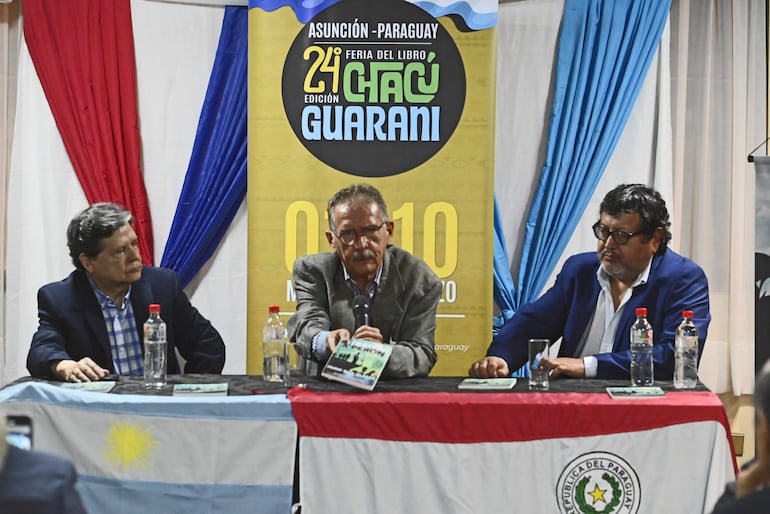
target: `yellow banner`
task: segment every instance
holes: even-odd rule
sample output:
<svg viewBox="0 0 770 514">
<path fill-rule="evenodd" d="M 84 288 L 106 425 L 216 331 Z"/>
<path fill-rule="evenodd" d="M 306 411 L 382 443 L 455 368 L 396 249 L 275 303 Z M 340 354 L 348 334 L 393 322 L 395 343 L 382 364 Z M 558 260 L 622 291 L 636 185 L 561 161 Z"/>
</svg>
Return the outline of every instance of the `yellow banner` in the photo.
<svg viewBox="0 0 770 514">
<path fill-rule="evenodd" d="M 495 29 L 461 30 L 450 17 L 434 18 L 409 2 L 372 0 L 368 2 L 343 1 L 325 9 L 304 25 L 289 6 L 268 12 L 256 7 L 249 10 L 248 289 L 247 372 L 260 375 L 262 368 L 261 330 L 270 305 L 278 304 L 285 323 L 296 308 L 291 273 L 294 259 L 305 254 L 331 251 L 323 233 L 329 228 L 325 204 L 334 192 L 353 183 L 367 182 L 381 190 L 395 225 L 393 243 L 424 259 L 444 283 L 435 338 L 438 360 L 432 375 L 465 375 L 471 362 L 484 354 L 491 337 L 492 301 Z"/>
</svg>

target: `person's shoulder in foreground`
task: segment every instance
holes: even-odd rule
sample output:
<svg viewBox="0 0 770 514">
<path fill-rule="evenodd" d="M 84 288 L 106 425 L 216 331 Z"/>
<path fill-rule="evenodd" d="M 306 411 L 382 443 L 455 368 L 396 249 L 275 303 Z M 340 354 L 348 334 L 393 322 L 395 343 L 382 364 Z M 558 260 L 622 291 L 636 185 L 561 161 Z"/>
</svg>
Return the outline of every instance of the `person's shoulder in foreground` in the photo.
<svg viewBox="0 0 770 514">
<path fill-rule="evenodd" d="M 763 367 L 756 380 L 754 394 L 756 445 L 756 459 L 741 470 L 735 482 L 728 484 L 722 496 L 717 502 L 712 514 L 762 514 L 770 512 L 770 360 Z"/>
<path fill-rule="evenodd" d="M 295 262 L 293 274 L 298 309 L 289 322 L 290 338 L 299 343 L 312 358 L 323 364 L 337 345 L 353 337 L 395 345 L 383 375 L 387 378 L 403 378 L 428 374 L 436 361 L 434 339 L 436 311 L 441 291 L 441 281 L 422 260 L 391 244 L 394 224 L 388 217 L 386 204 L 380 192 L 369 184 L 355 184 L 336 192 L 328 202 L 329 228 L 325 235 L 333 252 L 301 257 Z M 354 314 L 354 302 L 362 307 Z"/>
<path fill-rule="evenodd" d="M 567 259 L 553 286 L 538 299 L 521 307 L 503 326 L 490 344 L 486 356 L 471 365 L 469 375 L 482 378 L 508 376 L 527 361 L 527 339 L 546 338 L 552 342 L 562 339 L 558 354 L 543 360 L 553 378 L 564 377 L 613 379 L 629 377 L 631 356 L 628 334 L 635 319 L 634 310 L 638 307 L 649 307 L 656 336 L 653 351 L 656 378 L 670 377 L 673 372 L 673 338 L 683 310 L 694 310 L 702 350 L 710 320 L 707 281 L 701 267 L 667 248 L 671 238 L 669 216 L 664 200 L 658 192 L 642 184 L 621 184 L 606 194 L 600 205 L 598 221 L 590 228 L 597 241 L 597 252 L 578 254 Z"/>
<path fill-rule="evenodd" d="M 115 203 L 96 203 L 83 210 L 70 221 L 67 230 L 69 254 L 75 270 L 64 280 L 43 286 L 38 292 L 38 310 L 39 326 L 32 339 L 27 359 L 28 370 L 33 377 L 76 382 L 99 380 L 110 373 L 141 374 L 143 352 L 141 330 L 151 303 L 161 304 L 163 320 L 167 323 L 169 348 L 167 366 L 169 373 L 180 373 L 175 349 L 186 359 L 185 371 L 196 373 L 220 373 L 224 364 L 225 346 L 217 331 L 191 304 L 180 286 L 175 271 L 143 265 L 131 213 Z"/>
<path fill-rule="evenodd" d="M 0 512 L 11 514 L 82 514 L 86 512 L 76 487 L 77 475 L 73 465 L 68 461 L 59 457 L 35 450 L 23 450 L 7 444 L 5 440 L 5 427 L 0 432 Z"/>
</svg>

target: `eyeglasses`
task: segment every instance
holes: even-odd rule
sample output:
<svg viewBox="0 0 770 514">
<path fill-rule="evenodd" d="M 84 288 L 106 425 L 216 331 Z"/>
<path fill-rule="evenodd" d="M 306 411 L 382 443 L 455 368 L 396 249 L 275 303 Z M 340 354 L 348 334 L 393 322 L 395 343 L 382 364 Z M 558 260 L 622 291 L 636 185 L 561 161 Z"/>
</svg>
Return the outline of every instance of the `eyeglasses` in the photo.
<svg viewBox="0 0 770 514">
<path fill-rule="evenodd" d="M 606 242 L 611 236 L 614 242 L 619 245 L 626 245 L 631 237 L 643 234 L 645 233 L 640 231 L 634 232 L 630 232 L 619 230 L 612 231 L 599 223 L 596 223 L 592 228 L 594 234 L 597 239 Z"/>
<path fill-rule="evenodd" d="M 339 233 L 332 231 L 332 232 L 344 245 L 349 246 L 353 245 L 358 240 L 362 237 L 366 238 L 368 241 L 375 242 L 379 241 L 380 235 L 379 231 L 387 222 L 387 220 L 378 225 L 372 225 L 365 227 L 359 231 L 352 229 L 342 229 Z"/>
</svg>

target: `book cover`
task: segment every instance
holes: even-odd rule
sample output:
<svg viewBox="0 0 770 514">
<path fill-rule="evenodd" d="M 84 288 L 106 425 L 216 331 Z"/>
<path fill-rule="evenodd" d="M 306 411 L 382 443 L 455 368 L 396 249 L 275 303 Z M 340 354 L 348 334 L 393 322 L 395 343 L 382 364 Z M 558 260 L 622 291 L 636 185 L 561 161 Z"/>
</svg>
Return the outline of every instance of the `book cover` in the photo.
<svg viewBox="0 0 770 514">
<path fill-rule="evenodd" d="M 392 352 L 392 345 L 361 339 L 354 338 L 346 343 L 338 344 L 323 369 L 321 375 L 327 378 L 345 383 L 349 385 L 371 391 L 375 386 Z"/>
<path fill-rule="evenodd" d="M 607 387 L 606 389 L 610 397 L 615 399 L 626 398 L 652 398 L 665 396 L 665 392 L 660 387 L 654 386 L 628 386 L 626 387 Z"/>
<path fill-rule="evenodd" d="M 90 382 L 70 383 L 72 382 L 63 383 L 60 387 L 68 389 L 74 389 L 95 392 L 110 392 L 114 387 L 116 383 L 115 381 L 94 381 Z"/>
<path fill-rule="evenodd" d="M 173 396 L 227 396 L 228 392 L 228 383 L 211 383 L 197 384 L 193 383 L 191 384 L 174 384 L 173 391 Z"/>
<path fill-rule="evenodd" d="M 458 385 L 458 389 L 483 390 L 501 390 L 512 389 L 517 382 L 516 378 L 466 378 Z"/>
</svg>

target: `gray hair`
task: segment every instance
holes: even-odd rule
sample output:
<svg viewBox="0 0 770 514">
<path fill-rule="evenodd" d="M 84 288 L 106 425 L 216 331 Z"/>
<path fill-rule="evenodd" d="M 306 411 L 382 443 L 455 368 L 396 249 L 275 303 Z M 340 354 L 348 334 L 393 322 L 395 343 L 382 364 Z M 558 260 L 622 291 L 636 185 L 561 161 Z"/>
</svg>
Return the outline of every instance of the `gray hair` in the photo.
<svg viewBox="0 0 770 514">
<path fill-rule="evenodd" d="M 340 204 L 369 206 L 372 203 L 377 203 L 382 215 L 383 221 L 388 221 L 387 206 L 380 192 L 375 187 L 368 184 L 355 184 L 342 189 L 334 194 L 330 199 L 327 207 L 330 229 L 335 230 L 334 214 L 333 212 L 335 207 Z"/>
<path fill-rule="evenodd" d="M 79 257 L 82 253 L 90 258 L 94 258 L 104 249 L 104 239 L 108 238 L 119 228 L 134 221 L 131 213 L 118 204 L 102 202 L 93 204 L 72 219 L 67 230 L 67 243 L 73 264 L 79 269 L 84 269 Z"/>
</svg>

